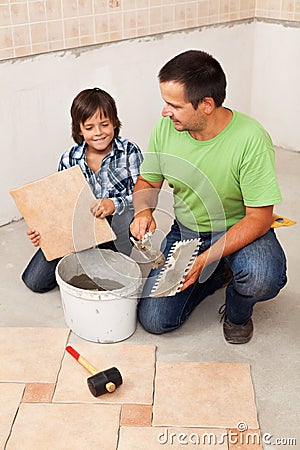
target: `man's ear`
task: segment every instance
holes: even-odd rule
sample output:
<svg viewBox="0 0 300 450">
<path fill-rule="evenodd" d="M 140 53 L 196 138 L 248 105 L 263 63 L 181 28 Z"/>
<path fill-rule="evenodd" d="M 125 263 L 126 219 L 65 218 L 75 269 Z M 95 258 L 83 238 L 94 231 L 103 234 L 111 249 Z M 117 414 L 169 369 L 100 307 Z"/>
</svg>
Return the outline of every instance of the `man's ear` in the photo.
<svg viewBox="0 0 300 450">
<path fill-rule="evenodd" d="M 213 99 L 214 98 L 209 97 L 205 97 L 199 105 L 200 106 L 201 104 L 201 111 L 206 114 L 210 115 L 213 111 L 215 108 L 215 103 Z"/>
</svg>

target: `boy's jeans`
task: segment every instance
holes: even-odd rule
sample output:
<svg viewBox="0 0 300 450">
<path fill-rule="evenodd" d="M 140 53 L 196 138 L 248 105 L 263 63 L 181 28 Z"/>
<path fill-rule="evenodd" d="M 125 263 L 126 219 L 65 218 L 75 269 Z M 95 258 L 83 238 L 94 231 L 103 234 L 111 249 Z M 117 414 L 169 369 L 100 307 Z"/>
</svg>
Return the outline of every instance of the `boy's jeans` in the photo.
<svg viewBox="0 0 300 450">
<path fill-rule="evenodd" d="M 43 293 L 51 290 L 57 286 L 55 275 L 55 270 L 57 265 L 61 258 L 56 259 L 51 261 L 47 261 L 41 249 L 39 249 L 32 258 L 22 275 L 22 279 L 28 288 L 35 292 Z M 130 255 L 132 249 L 132 245 L 129 239 L 129 227 L 133 217 L 133 209 L 129 209 L 120 215 L 116 214 L 112 216 L 108 216 L 107 219 L 118 238 L 114 241 L 98 245 L 98 248 L 105 249 L 109 249 L 123 253 L 127 255 Z"/>
<path fill-rule="evenodd" d="M 274 298 L 286 283 L 286 259 L 283 251 L 272 228 L 265 235 L 231 255 L 223 258 L 216 267 L 209 266 L 207 274 L 213 271 L 206 281 L 201 282 L 202 276 L 200 276 L 200 280 L 174 296 L 154 298 L 148 297 L 154 284 L 160 269 L 155 269 L 151 271 L 145 284 L 139 305 L 138 314 L 140 322 L 147 331 L 158 334 L 170 331 L 177 328 L 184 323 L 196 306 L 205 298 L 224 285 L 226 263 L 230 268 L 233 274 L 233 279 L 226 288 L 226 315 L 229 321 L 236 324 L 245 323 L 252 315 L 253 307 L 256 302 Z M 178 240 L 191 239 L 199 237 L 202 241 L 199 252 L 200 253 L 207 249 L 215 241 L 220 237 L 222 233 L 198 233 L 188 229 L 175 220 L 172 227 L 166 238 L 166 245 L 163 251 L 166 257 L 173 243 Z"/>
</svg>

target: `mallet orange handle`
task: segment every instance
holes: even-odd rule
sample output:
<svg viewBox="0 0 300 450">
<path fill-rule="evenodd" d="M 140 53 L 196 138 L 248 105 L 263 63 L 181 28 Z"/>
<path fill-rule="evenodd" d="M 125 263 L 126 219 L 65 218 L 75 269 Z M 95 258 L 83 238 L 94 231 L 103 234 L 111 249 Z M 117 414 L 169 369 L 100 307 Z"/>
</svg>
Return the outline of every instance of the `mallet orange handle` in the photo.
<svg viewBox="0 0 300 450">
<path fill-rule="evenodd" d="M 93 375 L 94 375 L 98 373 L 98 370 L 93 366 L 83 357 L 72 347 L 71 346 L 67 346 L 66 349 L 66 351 L 72 355 L 78 362 L 80 364 Z"/>
</svg>

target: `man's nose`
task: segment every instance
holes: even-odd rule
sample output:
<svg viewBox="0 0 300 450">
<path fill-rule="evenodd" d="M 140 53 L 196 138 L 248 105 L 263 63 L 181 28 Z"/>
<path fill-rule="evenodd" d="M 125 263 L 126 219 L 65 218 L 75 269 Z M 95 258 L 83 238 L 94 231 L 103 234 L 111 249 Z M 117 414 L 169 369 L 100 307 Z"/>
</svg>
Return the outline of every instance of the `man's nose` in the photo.
<svg viewBox="0 0 300 450">
<path fill-rule="evenodd" d="M 168 106 L 169 105 L 165 104 L 162 110 L 162 116 L 164 117 L 171 116 L 172 114 L 172 113 L 168 107 Z"/>
</svg>

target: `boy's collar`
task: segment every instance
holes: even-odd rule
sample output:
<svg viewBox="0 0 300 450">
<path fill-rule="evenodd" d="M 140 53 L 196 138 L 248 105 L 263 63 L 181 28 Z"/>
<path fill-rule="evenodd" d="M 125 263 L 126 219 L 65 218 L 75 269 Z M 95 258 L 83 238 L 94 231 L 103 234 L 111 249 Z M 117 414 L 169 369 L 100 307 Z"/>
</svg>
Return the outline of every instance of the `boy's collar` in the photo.
<svg viewBox="0 0 300 450">
<path fill-rule="evenodd" d="M 117 137 L 112 140 L 112 151 L 115 152 L 123 152 L 125 151 L 123 146 L 119 138 L 120 137 Z"/>
</svg>

